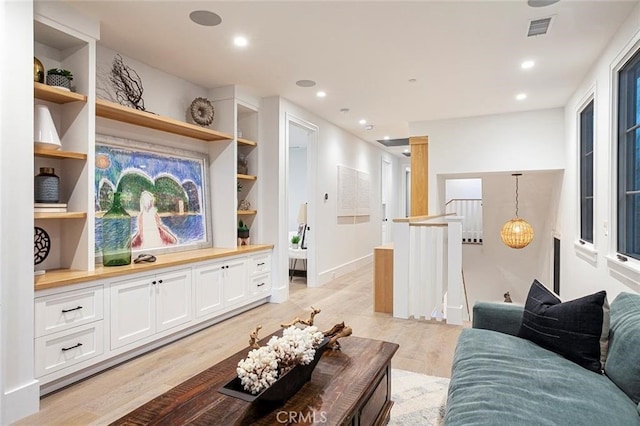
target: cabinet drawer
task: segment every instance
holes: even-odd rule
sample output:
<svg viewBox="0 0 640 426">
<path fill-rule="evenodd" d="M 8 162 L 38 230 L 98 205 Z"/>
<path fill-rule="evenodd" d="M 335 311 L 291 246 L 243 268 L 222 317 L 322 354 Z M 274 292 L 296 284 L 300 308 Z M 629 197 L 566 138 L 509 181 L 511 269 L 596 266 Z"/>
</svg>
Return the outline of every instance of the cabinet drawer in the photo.
<svg viewBox="0 0 640 426">
<path fill-rule="evenodd" d="M 249 271 L 250 275 L 259 274 L 265 272 L 271 271 L 271 254 L 264 254 L 262 255 L 258 255 L 250 257 L 250 267 Z"/>
<path fill-rule="evenodd" d="M 266 274 L 259 275 L 251 278 L 249 290 L 250 290 L 250 294 L 255 295 L 263 293 L 268 293 L 271 289 L 271 275 L 268 273 Z"/>
<path fill-rule="evenodd" d="M 36 377 L 40 377 L 73 365 L 100 355 L 103 353 L 103 324 L 101 320 L 97 322 L 80 326 L 70 330 L 57 333 L 35 339 L 35 351 Z"/>
<path fill-rule="evenodd" d="M 89 323 L 103 318 L 103 286 L 96 286 L 90 288 L 35 298 L 35 337 L 40 337 L 81 325 Z"/>
</svg>

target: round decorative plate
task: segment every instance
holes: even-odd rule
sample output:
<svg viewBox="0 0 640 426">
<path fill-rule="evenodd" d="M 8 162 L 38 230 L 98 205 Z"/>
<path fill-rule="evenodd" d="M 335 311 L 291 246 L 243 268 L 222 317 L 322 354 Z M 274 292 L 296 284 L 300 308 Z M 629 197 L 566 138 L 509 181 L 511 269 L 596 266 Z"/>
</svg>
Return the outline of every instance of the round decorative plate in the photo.
<svg viewBox="0 0 640 426">
<path fill-rule="evenodd" d="M 38 227 L 34 227 L 35 232 L 34 235 L 34 264 L 36 265 L 44 261 L 50 252 L 51 244 L 50 238 L 47 232 L 42 228 Z"/>
<path fill-rule="evenodd" d="M 210 125 L 213 121 L 214 117 L 214 108 L 211 102 L 207 98 L 198 97 L 191 103 L 190 108 L 190 112 L 194 122 L 202 126 L 206 126 Z"/>
</svg>

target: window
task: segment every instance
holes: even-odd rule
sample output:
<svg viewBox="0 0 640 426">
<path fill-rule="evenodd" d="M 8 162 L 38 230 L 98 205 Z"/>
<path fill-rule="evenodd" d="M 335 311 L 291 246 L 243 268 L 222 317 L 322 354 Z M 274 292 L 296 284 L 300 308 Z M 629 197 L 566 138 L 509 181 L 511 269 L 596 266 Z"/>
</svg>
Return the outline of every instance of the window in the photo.
<svg viewBox="0 0 640 426">
<path fill-rule="evenodd" d="M 619 70 L 618 105 L 619 116 L 618 129 L 618 156 L 617 160 L 618 168 L 618 208 L 617 215 L 618 222 L 617 237 L 618 245 L 617 249 L 619 253 L 640 260 L 640 50 Z"/>
<path fill-rule="evenodd" d="M 594 207 L 593 186 L 594 152 L 593 148 L 594 134 L 594 102 L 592 99 L 587 106 L 580 113 L 580 198 L 581 202 L 580 215 L 580 239 L 585 242 L 593 243 L 593 213 Z"/>
</svg>

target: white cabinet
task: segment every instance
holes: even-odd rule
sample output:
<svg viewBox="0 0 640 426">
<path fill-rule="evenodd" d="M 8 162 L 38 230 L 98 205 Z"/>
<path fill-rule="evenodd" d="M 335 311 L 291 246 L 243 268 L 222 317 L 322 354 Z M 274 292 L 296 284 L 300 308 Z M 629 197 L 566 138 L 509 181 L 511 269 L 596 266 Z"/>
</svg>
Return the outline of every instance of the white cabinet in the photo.
<svg viewBox="0 0 640 426">
<path fill-rule="evenodd" d="M 191 269 L 184 269 L 162 274 L 149 275 L 130 280 L 112 283 L 110 289 L 111 313 L 111 350 L 191 321 Z"/>
<path fill-rule="evenodd" d="M 271 292 L 271 250 L 258 250 L 168 267 L 126 275 L 117 281 L 97 281 L 74 284 L 73 286 L 39 290 L 35 299 L 35 372 L 45 394 L 111 365 L 114 359 L 124 360 L 157 346 L 177 339 L 238 312 L 249 309 L 267 300 Z"/>
<path fill-rule="evenodd" d="M 246 258 L 240 258 L 227 261 L 221 264 L 222 271 L 223 295 L 224 304 L 225 308 L 238 306 L 243 304 L 247 296 L 247 275 Z"/>
<path fill-rule="evenodd" d="M 99 285 L 83 289 L 52 294 L 36 298 L 34 311 L 35 321 L 35 377 L 40 377 L 98 356 L 104 352 L 103 343 L 103 315 L 104 311 L 103 294 L 103 286 Z"/>
<path fill-rule="evenodd" d="M 270 294 L 272 285 L 271 282 L 271 253 L 259 253 L 250 256 L 249 261 L 250 276 L 249 279 L 249 293 L 251 298 L 256 298 L 265 297 Z"/>
<path fill-rule="evenodd" d="M 217 262 L 212 264 L 195 267 L 193 272 L 194 282 L 194 298 L 195 314 L 196 318 L 202 318 L 217 313 L 223 309 L 223 275 L 222 263 Z"/>
</svg>

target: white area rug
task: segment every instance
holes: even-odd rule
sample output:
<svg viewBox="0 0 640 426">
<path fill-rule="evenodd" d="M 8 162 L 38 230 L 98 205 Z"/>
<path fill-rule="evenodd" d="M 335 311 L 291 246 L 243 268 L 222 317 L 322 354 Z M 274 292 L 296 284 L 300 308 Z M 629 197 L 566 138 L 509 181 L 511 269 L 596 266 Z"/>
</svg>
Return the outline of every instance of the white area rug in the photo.
<svg viewBox="0 0 640 426">
<path fill-rule="evenodd" d="M 432 376 L 396 369 L 392 369 L 391 391 L 394 404 L 392 408 L 389 425 L 399 425 L 403 426 L 414 425 L 425 426 L 442 424 L 442 419 L 446 402 L 447 391 L 450 379 Z"/>
</svg>

